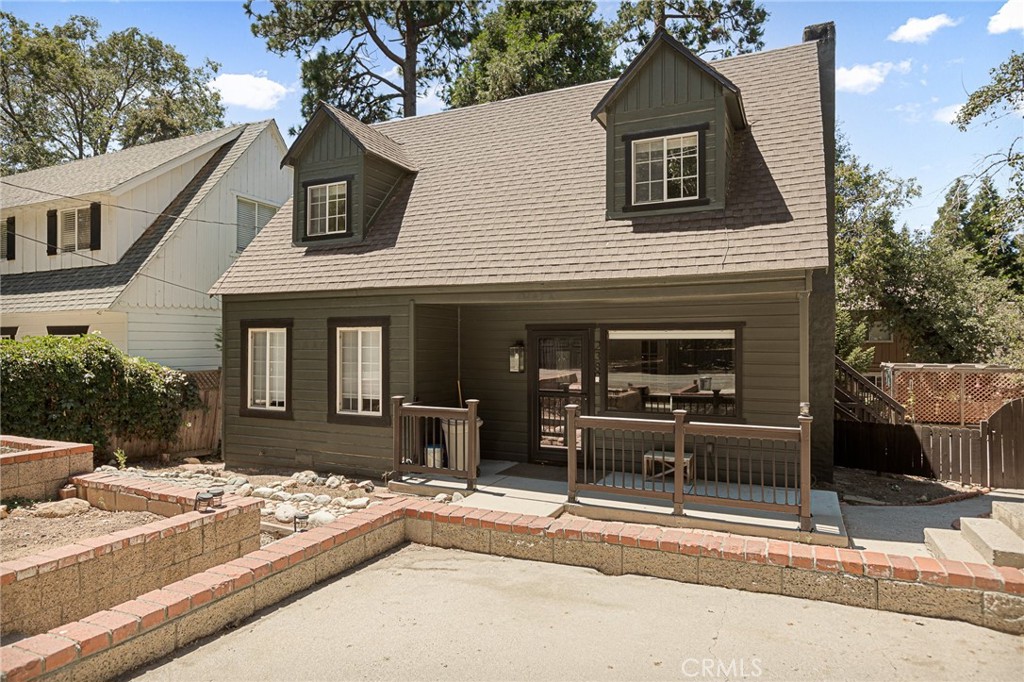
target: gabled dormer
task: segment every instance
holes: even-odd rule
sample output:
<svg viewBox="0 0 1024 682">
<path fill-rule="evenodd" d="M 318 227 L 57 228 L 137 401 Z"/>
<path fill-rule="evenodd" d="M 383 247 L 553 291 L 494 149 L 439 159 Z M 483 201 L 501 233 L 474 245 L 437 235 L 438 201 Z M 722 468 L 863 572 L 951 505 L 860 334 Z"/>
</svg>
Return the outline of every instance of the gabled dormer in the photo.
<svg viewBox="0 0 1024 682">
<path fill-rule="evenodd" d="M 377 214 L 402 180 L 416 170 L 399 143 L 341 110 L 321 101 L 316 111 L 296 139 L 281 162 L 294 168 L 293 219 L 293 244 L 309 246 L 320 244 L 335 246 L 361 243 Z"/>
<path fill-rule="evenodd" d="M 626 219 L 649 215 L 663 215 L 724 208 L 734 134 L 747 126 L 740 91 L 732 82 L 664 31 L 659 30 L 595 107 L 591 115 L 605 127 L 607 142 L 606 197 L 608 218 Z"/>
</svg>

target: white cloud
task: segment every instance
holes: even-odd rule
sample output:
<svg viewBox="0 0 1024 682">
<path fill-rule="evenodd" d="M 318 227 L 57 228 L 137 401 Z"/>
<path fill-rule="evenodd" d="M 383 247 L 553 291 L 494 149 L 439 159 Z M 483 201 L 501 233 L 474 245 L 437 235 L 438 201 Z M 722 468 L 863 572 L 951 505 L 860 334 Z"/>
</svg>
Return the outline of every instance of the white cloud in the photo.
<svg viewBox="0 0 1024 682">
<path fill-rule="evenodd" d="M 442 97 L 443 87 L 440 85 L 435 85 L 427 90 L 424 94 L 417 95 L 417 115 L 423 115 L 435 113 L 445 110 L 447 106 Z"/>
<path fill-rule="evenodd" d="M 230 106 L 238 106 L 256 110 L 268 110 L 275 109 L 283 98 L 290 92 L 289 88 L 277 82 L 267 78 L 265 74 L 238 74 L 222 73 L 210 82 L 210 87 L 220 92 L 223 102 Z"/>
<path fill-rule="evenodd" d="M 1024 0 L 1008 0 L 989 20 L 987 29 L 990 34 L 1000 34 L 1016 30 L 1024 31 Z"/>
<path fill-rule="evenodd" d="M 888 36 L 888 40 L 895 42 L 924 43 L 936 32 L 942 28 L 955 26 L 962 22 L 959 18 L 955 20 L 943 13 L 927 18 L 911 17 Z"/>
<path fill-rule="evenodd" d="M 900 116 L 905 122 L 912 123 L 918 123 L 921 119 L 921 105 L 918 103 L 905 103 L 893 106 L 892 111 L 900 115 Z"/>
<path fill-rule="evenodd" d="M 962 103 L 958 104 L 954 104 L 939 108 L 933 114 L 933 120 L 941 123 L 950 124 L 953 122 L 963 105 Z"/>
<path fill-rule="evenodd" d="M 911 60 L 905 60 L 896 65 L 891 62 L 878 62 L 868 65 L 861 64 L 850 67 L 841 67 L 836 70 L 836 88 L 840 91 L 861 94 L 867 94 L 874 91 L 883 84 L 886 78 L 894 69 L 898 72 L 904 74 L 909 72 L 911 67 Z"/>
</svg>

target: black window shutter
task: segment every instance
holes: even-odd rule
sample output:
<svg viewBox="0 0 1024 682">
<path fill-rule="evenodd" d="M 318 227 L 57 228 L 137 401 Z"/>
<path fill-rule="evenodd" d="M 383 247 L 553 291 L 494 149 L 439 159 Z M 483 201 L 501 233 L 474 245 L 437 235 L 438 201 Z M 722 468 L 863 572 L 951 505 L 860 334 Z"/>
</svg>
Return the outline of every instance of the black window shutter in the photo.
<svg viewBox="0 0 1024 682">
<path fill-rule="evenodd" d="M 47 255 L 57 255 L 57 213 L 56 209 L 51 209 L 47 211 Z"/>
<path fill-rule="evenodd" d="M 16 241 L 15 236 L 15 216 L 11 216 L 7 218 L 6 225 L 6 260 L 14 260 L 15 258 Z"/>
<path fill-rule="evenodd" d="M 101 248 L 101 205 L 98 201 L 90 204 L 90 250 L 97 250 Z"/>
</svg>

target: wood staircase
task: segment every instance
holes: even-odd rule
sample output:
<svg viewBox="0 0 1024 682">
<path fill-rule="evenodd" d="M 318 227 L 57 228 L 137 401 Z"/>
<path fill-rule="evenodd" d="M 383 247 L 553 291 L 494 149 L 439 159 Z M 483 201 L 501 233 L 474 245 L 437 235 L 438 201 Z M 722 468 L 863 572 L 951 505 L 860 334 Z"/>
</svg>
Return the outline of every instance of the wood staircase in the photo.
<svg viewBox="0 0 1024 682">
<path fill-rule="evenodd" d="M 835 356 L 835 371 L 834 394 L 836 418 L 850 421 L 893 424 L 901 424 L 905 422 L 906 414 L 905 408 L 879 388 L 869 379 L 858 372 L 841 358 Z"/>
</svg>

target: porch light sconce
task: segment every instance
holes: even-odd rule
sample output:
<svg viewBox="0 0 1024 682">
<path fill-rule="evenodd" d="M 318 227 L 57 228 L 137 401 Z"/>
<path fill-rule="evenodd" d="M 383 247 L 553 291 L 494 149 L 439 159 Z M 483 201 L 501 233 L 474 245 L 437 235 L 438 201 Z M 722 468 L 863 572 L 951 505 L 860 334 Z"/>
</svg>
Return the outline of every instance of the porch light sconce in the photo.
<svg viewBox="0 0 1024 682">
<path fill-rule="evenodd" d="M 194 503 L 194 511 L 207 512 L 212 511 L 211 505 L 213 500 L 213 495 L 209 492 L 201 492 L 197 494 Z"/>
<path fill-rule="evenodd" d="M 309 514 L 304 512 L 297 512 L 293 518 L 293 529 L 295 533 L 301 532 L 307 529 Z"/>
<path fill-rule="evenodd" d="M 223 506 L 223 500 L 225 492 L 223 488 L 213 488 L 206 491 L 212 496 L 211 505 L 213 507 L 219 508 Z"/>
<path fill-rule="evenodd" d="M 526 348 L 521 340 L 509 347 L 509 373 L 525 373 Z"/>
</svg>

